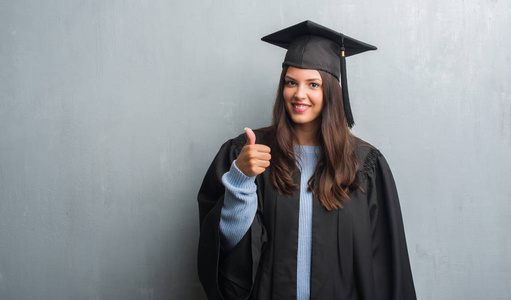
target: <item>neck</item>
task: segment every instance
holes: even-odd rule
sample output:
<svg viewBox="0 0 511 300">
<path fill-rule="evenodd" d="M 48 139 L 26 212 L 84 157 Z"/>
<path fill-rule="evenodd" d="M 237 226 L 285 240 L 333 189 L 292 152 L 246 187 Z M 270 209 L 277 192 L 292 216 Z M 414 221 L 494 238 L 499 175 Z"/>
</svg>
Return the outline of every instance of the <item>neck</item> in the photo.
<svg viewBox="0 0 511 300">
<path fill-rule="evenodd" d="M 294 124 L 294 130 L 296 135 L 296 139 L 295 143 L 299 145 L 310 146 L 317 146 L 319 145 L 318 134 L 318 128 L 319 124 L 315 123 L 317 124 Z"/>
</svg>

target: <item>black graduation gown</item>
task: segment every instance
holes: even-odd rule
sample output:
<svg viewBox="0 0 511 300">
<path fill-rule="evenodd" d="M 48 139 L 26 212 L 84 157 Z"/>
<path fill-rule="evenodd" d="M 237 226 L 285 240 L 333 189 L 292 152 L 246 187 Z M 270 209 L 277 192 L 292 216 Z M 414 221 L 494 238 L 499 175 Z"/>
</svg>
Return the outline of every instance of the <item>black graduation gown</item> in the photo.
<svg viewBox="0 0 511 300">
<path fill-rule="evenodd" d="M 416 299 L 398 197 L 394 181 L 387 162 L 377 149 L 358 139 L 356 153 L 361 163 L 356 178 L 363 191 L 357 189 L 350 194 L 351 199 L 343 203 L 344 209 L 328 211 L 314 198 L 313 211 L 311 283 L 311 300 L 350 299 Z M 270 183 L 268 170 L 256 177 L 258 209 L 251 227 L 237 246 L 225 255 L 220 249 L 219 225 L 224 193 L 224 187 L 221 181 L 222 175 L 229 170 L 232 162 L 239 154 L 247 139 L 244 134 L 223 144 L 207 172 L 198 195 L 200 218 L 200 236 L 198 254 L 198 270 L 200 280 L 209 299 L 224 299 L 285 300 L 296 299 L 298 221 L 299 211 L 299 189 L 290 197 L 278 194 Z M 257 143 L 265 143 L 263 133 L 256 131 Z M 292 178 L 299 187 L 300 175 L 297 171 Z"/>
</svg>

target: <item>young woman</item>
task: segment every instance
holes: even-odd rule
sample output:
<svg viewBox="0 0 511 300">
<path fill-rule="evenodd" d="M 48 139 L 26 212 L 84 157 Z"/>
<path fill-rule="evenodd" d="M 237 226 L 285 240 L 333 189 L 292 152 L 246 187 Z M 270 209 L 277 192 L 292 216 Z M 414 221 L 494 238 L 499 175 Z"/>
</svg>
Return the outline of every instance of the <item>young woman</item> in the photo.
<svg viewBox="0 0 511 300">
<path fill-rule="evenodd" d="M 376 48 L 309 21 L 306 21 L 263 38 L 263 40 L 288 49 L 284 63 L 273 113 L 273 121 L 270 127 L 253 131 L 247 128 L 245 133 L 226 142 L 221 148 L 206 174 L 198 196 L 201 223 L 198 261 L 199 277 L 209 299 L 322 299 L 416 299 L 411 273 L 397 192 L 391 172 L 383 156 L 376 148 L 352 135 L 350 129 L 353 124 L 347 90 L 344 57 Z"/>
</svg>

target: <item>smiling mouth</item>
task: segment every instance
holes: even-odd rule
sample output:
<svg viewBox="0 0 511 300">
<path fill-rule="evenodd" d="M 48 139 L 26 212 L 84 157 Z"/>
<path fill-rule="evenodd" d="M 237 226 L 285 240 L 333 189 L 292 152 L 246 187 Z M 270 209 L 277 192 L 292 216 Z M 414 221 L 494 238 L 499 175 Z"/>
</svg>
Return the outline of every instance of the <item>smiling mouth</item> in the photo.
<svg viewBox="0 0 511 300">
<path fill-rule="evenodd" d="M 302 112 L 306 111 L 307 109 L 311 107 L 311 105 L 300 104 L 298 103 L 294 103 L 292 104 L 293 108 L 294 111 L 299 113 Z"/>
</svg>

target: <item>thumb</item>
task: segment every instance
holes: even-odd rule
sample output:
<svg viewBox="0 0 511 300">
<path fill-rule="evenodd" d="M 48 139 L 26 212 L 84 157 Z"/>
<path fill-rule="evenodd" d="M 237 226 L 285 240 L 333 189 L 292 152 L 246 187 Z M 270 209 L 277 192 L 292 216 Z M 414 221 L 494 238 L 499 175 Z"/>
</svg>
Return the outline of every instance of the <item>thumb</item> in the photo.
<svg viewBox="0 0 511 300">
<path fill-rule="evenodd" d="M 247 136 L 247 141 L 246 145 L 254 145 L 256 140 L 255 134 L 254 133 L 250 128 L 246 127 L 245 130 L 245 132 Z"/>
</svg>

